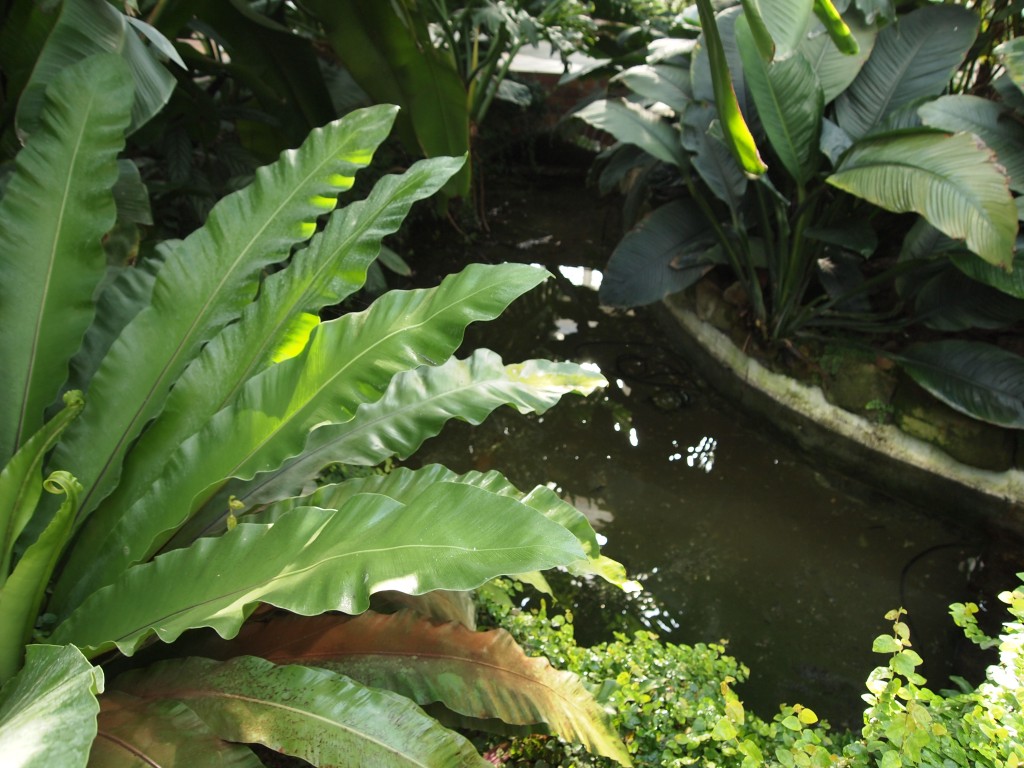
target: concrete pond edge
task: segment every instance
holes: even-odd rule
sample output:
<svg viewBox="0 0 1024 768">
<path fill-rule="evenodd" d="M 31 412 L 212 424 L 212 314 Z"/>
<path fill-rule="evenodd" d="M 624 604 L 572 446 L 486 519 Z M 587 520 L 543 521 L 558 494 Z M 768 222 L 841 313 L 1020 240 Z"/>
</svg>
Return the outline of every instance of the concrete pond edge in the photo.
<svg viewBox="0 0 1024 768">
<path fill-rule="evenodd" d="M 755 419 L 763 420 L 804 452 L 887 493 L 957 517 L 968 516 L 1024 536 L 1024 471 L 1014 468 L 999 472 L 976 468 L 957 461 L 941 449 L 903 432 L 896 425 L 875 423 L 830 403 L 821 389 L 770 370 L 738 348 L 729 336 L 697 316 L 685 293 L 668 296 L 656 308 L 672 345 L 698 368 L 701 375 L 735 405 Z"/>
</svg>

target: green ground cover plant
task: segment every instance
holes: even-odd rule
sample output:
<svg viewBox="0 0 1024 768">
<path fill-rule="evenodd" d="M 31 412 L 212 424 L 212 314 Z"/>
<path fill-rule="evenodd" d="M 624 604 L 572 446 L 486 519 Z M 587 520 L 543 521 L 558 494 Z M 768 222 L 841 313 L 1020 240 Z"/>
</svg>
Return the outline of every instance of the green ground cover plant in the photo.
<svg viewBox="0 0 1024 768">
<path fill-rule="evenodd" d="M 146 197 L 131 163 L 120 156 L 139 95 L 118 38 L 85 37 L 84 48 L 63 33 L 50 38 L 39 61 L 61 55 L 34 107 L 17 114 L 22 147 L 0 197 L 0 721 L 0 756 L 11 766 L 115 766 L 137 764 L 259 766 L 250 742 L 321 765 L 487 765 L 469 742 L 416 705 L 435 702 L 437 718 L 547 725 L 626 765 L 631 761 L 602 711 L 575 677 L 528 660 L 505 634 L 478 634 L 458 620 L 459 595 L 501 574 L 527 574 L 559 566 L 624 582 L 622 567 L 603 557 L 587 519 L 545 487 L 523 493 L 497 473 L 458 475 L 438 466 L 357 476 L 316 488 L 319 470 L 334 463 L 368 466 L 407 456 L 452 417 L 478 423 L 501 404 L 540 413 L 569 393 L 586 394 L 606 384 L 600 375 L 573 364 L 534 360 L 508 365 L 486 349 L 455 359 L 467 324 L 490 319 L 548 275 L 524 265 L 472 265 L 429 289 L 386 293 L 364 311 L 319 316 L 360 289 L 386 235 L 395 232 L 413 204 L 437 192 L 461 169 L 465 158 L 432 158 L 380 179 L 364 199 L 337 206 L 391 130 L 397 109 L 383 105 L 355 111 L 322 127 L 213 208 L 203 226 L 181 240 L 137 244 L 137 256 L 126 265 L 108 233 Z M 413 603 L 435 619 L 367 610 Z M 87 11 L 89 0 L 66 0 L 65 10 Z"/>
<path fill-rule="evenodd" d="M 560 666 L 579 673 L 614 713 L 613 718 L 637 764 L 673 768 L 691 765 L 746 768 L 765 766 L 866 767 L 977 766 L 1012 768 L 1024 762 L 1024 586 L 999 595 L 1009 614 L 998 637 L 988 637 L 977 625 L 977 604 L 953 604 L 949 612 L 970 641 L 984 648 L 998 648 L 998 658 L 977 687 L 957 677 L 953 689 L 930 690 L 916 670 L 923 661 L 913 648 L 903 609 L 885 615 L 891 629 L 875 638 L 873 649 L 885 660 L 867 676 L 863 728 L 858 732 L 835 731 L 810 708 L 799 704 L 783 705 L 770 721 L 744 709 L 741 688 L 750 671 L 719 644 L 680 645 L 662 642 L 651 631 L 617 632 L 613 640 L 584 648 L 575 642 L 571 612 L 521 611 L 511 605 L 517 586 L 504 580 L 482 593 L 486 616 L 511 632 L 529 652 L 545 655 Z M 556 737 L 538 735 L 492 741 L 489 754 L 498 765 L 607 766 L 612 764 Z"/>
</svg>

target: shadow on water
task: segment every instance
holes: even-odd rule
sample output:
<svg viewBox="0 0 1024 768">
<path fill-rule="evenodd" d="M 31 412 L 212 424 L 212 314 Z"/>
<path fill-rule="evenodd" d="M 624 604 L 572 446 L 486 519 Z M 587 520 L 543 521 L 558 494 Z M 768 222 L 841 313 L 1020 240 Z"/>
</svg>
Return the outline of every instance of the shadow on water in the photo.
<svg viewBox="0 0 1024 768">
<path fill-rule="evenodd" d="M 672 353 L 645 312 L 612 312 L 598 306 L 596 285 L 618 233 L 615 211 L 572 175 L 491 190 L 490 233 L 470 246 L 445 244 L 411 257 L 424 285 L 470 261 L 521 261 L 545 265 L 556 277 L 515 303 L 501 319 L 472 329 L 466 347 L 486 346 L 499 352 L 507 362 L 543 357 L 596 363 L 612 384 L 605 393 L 587 399 L 567 398 L 543 417 L 525 417 L 504 409 L 478 428 L 454 423 L 416 455 L 419 463 L 440 462 L 458 471 L 499 469 L 521 488 L 547 483 L 584 512 L 607 542 L 603 551 L 622 562 L 653 596 L 635 608 L 638 618 L 667 640 L 679 643 L 729 641 L 728 650 L 753 671 L 739 693 L 761 716 L 772 717 L 781 702 L 806 704 L 838 726 L 859 727 L 864 679 L 881 658 L 869 650 L 874 637 L 890 630 L 883 613 L 900 605 L 909 609 L 914 646 L 926 661 L 924 672 L 932 688 L 944 688 L 952 672 L 976 681 L 988 658 L 975 655 L 946 613 L 950 602 L 986 599 L 998 619 L 1001 603 L 985 596 L 1014 586 L 1012 561 L 1021 551 L 1001 537 L 892 499 L 870 489 L 871 476 L 853 480 L 829 471 L 813 457 L 801 456 L 721 401 L 686 362 Z M 592 602 L 576 606 L 577 635 L 592 642 L 602 640 L 600 608 Z"/>
</svg>

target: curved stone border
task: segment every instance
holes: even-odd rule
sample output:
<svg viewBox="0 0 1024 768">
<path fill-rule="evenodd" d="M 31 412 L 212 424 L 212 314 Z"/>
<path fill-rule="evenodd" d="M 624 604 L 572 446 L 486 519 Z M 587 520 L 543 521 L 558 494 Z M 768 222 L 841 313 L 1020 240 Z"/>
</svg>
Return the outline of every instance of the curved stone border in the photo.
<svg viewBox="0 0 1024 768">
<path fill-rule="evenodd" d="M 701 375 L 752 416 L 764 418 L 803 449 L 893 495 L 932 506 L 949 513 L 979 515 L 995 525 L 1024 533 L 1024 471 L 1013 469 L 1002 472 L 985 471 L 959 463 L 940 449 L 906 434 L 893 425 L 873 423 L 829 403 L 820 390 L 771 371 L 743 353 L 728 336 L 701 320 L 689 307 L 684 293 L 663 300 L 662 319 L 668 321 L 670 339 L 691 361 L 700 366 Z"/>
</svg>

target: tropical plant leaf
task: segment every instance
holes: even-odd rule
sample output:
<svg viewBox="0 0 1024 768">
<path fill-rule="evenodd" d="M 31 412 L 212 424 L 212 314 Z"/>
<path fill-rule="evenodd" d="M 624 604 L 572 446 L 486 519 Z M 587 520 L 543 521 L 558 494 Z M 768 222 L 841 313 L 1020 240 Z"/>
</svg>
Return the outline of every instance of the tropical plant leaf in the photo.
<svg viewBox="0 0 1024 768">
<path fill-rule="evenodd" d="M 813 0 L 813 12 L 824 27 L 835 48 L 845 55 L 857 55 L 860 51 L 860 46 L 857 38 L 830 0 Z"/>
<path fill-rule="evenodd" d="M 1024 129 L 1008 109 L 993 101 L 972 95 L 960 94 L 940 97 L 921 106 L 918 111 L 925 125 L 952 133 L 967 132 L 977 135 L 996 153 L 999 164 L 1007 171 L 1011 190 L 1024 193 Z"/>
<path fill-rule="evenodd" d="M 895 358 L 914 380 L 933 395 L 953 408 L 974 418 L 1008 428 L 1024 429 L 1024 358 L 989 344 L 959 340 L 945 340 L 912 345 Z"/>
<path fill-rule="evenodd" d="M 978 16 L 960 5 L 927 5 L 901 17 L 897 23 L 883 29 L 877 38 L 871 55 L 850 87 L 841 94 L 836 102 L 838 124 L 855 139 L 865 136 L 882 123 L 886 116 L 915 101 L 941 94 L 973 42 L 979 27 Z"/>
<path fill-rule="evenodd" d="M 739 212 L 749 183 L 749 179 L 722 138 L 715 108 L 712 104 L 700 105 L 694 104 L 684 113 L 682 126 L 684 147 L 693 152 L 692 163 L 703 181 L 714 195 L 728 205 L 733 212 Z"/>
<path fill-rule="evenodd" d="M 951 258 L 955 266 L 962 272 L 974 280 L 990 286 L 1018 299 L 1024 299 L 1024 249 L 1018 239 L 1018 248 L 1014 257 L 1012 269 L 1007 270 L 996 267 L 976 258 L 969 254 L 952 253 Z"/>
<path fill-rule="evenodd" d="M 696 281 L 710 266 L 702 257 L 709 243 L 709 226 L 695 206 L 690 206 L 681 201 L 675 201 L 655 210 L 621 240 L 610 257 L 600 289 L 600 301 L 607 306 L 640 306 L 655 302 L 667 295 L 684 289 Z"/>
<path fill-rule="evenodd" d="M 380 106 L 356 112 L 313 132 L 299 150 L 286 152 L 276 163 L 258 170 L 254 184 L 221 200 L 212 210 L 204 227 L 193 233 L 170 253 L 157 277 L 152 303 L 133 318 L 112 346 L 91 383 L 86 408 L 54 452 L 53 465 L 70 469 L 84 486 L 83 515 L 88 515 L 116 484 L 124 454 L 147 422 L 158 414 L 174 381 L 206 341 L 239 315 L 256 293 L 261 268 L 287 258 L 290 247 L 314 234 L 316 218 L 334 207 L 338 194 L 352 186 L 354 173 L 369 162 L 377 145 L 386 137 L 394 116 L 394 107 Z"/>
<path fill-rule="evenodd" d="M 463 158 L 438 158 L 416 162 L 404 175 L 381 177 L 367 198 L 332 214 L 325 229 L 295 256 L 289 267 L 268 277 L 261 285 L 259 299 L 244 309 L 238 322 L 228 327 L 211 340 L 175 384 L 159 417 L 149 426 L 127 458 L 121 481 L 96 512 L 96 527 L 106 529 L 144 493 L 165 468 L 165 461 L 183 441 L 199 431 L 218 411 L 233 402 L 246 381 L 271 364 L 300 354 L 317 322 L 316 314 L 324 307 L 339 304 L 364 285 L 367 269 L 379 253 L 381 239 L 397 230 L 414 202 L 433 195 L 463 165 Z"/>
<path fill-rule="evenodd" d="M 517 297 L 549 277 L 545 271 L 526 265 L 475 265 L 445 279 L 437 288 L 384 294 L 365 312 L 348 314 L 319 326 L 303 354 L 271 367 L 245 385 L 236 402 L 211 418 L 205 428 L 185 441 L 169 461 L 157 483 L 127 510 L 113 511 L 109 521 L 90 523 L 91 538 L 79 540 L 55 587 L 50 609 L 62 616 L 81 598 L 118 577 L 126 567 L 152 555 L 229 478 L 251 479 L 257 472 L 277 469 L 284 461 L 301 453 L 310 431 L 317 425 L 347 422 L 360 405 L 378 400 L 395 373 L 447 358 L 459 347 L 466 326 L 473 321 L 494 319 Z"/>
<path fill-rule="evenodd" d="M 279 664 L 300 664 L 325 668 L 348 676 L 365 685 L 392 690 L 423 705 L 439 701 L 454 712 L 480 719 L 496 718 L 512 724 L 525 725 L 543 723 L 566 740 L 580 742 L 590 751 L 631 766 L 631 759 L 620 737 L 613 731 L 605 713 L 575 674 L 553 669 L 546 658 L 529 658 L 504 629 L 476 633 L 457 623 L 437 624 L 407 611 L 390 615 L 367 613 L 354 619 L 326 615 L 312 619 L 284 618 L 246 627 L 230 648 L 230 652 L 262 657 Z"/>
<path fill-rule="evenodd" d="M 966 240 L 967 246 L 988 262 L 1008 267 L 1012 261 L 1017 225 L 1017 214 L 1005 177 L 992 152 L 970 135 L 960 134 L 951 136 L 923 131 L 882 137 L 857 143 L 848 153 L 836 172 L 827 179 L 829 183 L 882 207 L 897 212 L 917 211 L 938 229 L 953 238 Z"/>
<path fill-rule="evenodd" d="M 15 170 L 0 201 L 0 266 L 5 278 L 0 283 L 0 344 L 5 362 L 0 367 L 0 389 L 7 394 L 0 401 L 0 464 L 5 463 L 27 437 L 41 428 L 44 413 L 67 378 L 67 366 L 94 315 L 92 296 L 107 267 L 100 238 L 113 226 L 116 214 L 111 189 L 118 176 L 117 154 L 124 145 L 124 134 L 131 97 L 131 85 L 123 64 L 113 55 L 96 56 L 61 72 L 52 83 L 37 131 L 16 160 Z"/>
<path fill-rule="evenodd" d="M 573 114 L 591 125 L 612 135 L 620 142 L 636 145 L 660 160 L 680 168 L 686 168 L 687 160 L 681 146 L 677 130 L 658 115 L 638 105 L 622 100 L 603 99 L 592 102 Z"/>
<path fill-rule="evenodd" d="M 105 0 L 65 0 L 61 5 L 61 13 L 40 55 L 19 101 L 16 120 L 19 134 L 24 138 L 38 128 L 46 88 L 61 72 L 94 54 L 105 53 L 119 54 L 127 65 L 134 87 L 130 123 L 126 129 L 131 133 L 149 121 L 166 103 L 176 83 L 175 78 L 153 54 L 152 49 L 144 44 L 125 16 Z M 166 52 L 175 50 L 167 40 L 160 50 Z M 94 96 L 105 93 L 103 88 L 95 88 L 90 91 Z M 160 37 L 160 33 L 150 27 L 148 35 Z M 179 56 L 174 62 L 185 67 Z"/>
<path fill-rule="evenodd" d="M 740 51 L 743 58 L 748 89 L 755 102 L 762 125 L 775 152 L 790 175 L 803 187 L 814 175 L 821 155 L 818 147 L 820 127 L 824 104 L 821 88 L 809 63 L 799 54 L 774 62 L 765 62 L 756 52 L 746 18 L 737 19 L 735 30 Z"/>
<path fill-rule="evenodd" d="M 760 157 L 754 140 L 741 111 L 733 86 L 728 64 L 710 0 L 697 0 L 703 36 L 709 61 L 714 98 L 726 143 L 745 172 L 756 176 L 764 173 L 768 169 Z"/>
<path fill-rule="evenodd" d="M 78 495 L 81 489 L 76 480 L 66 472 L 57 471 L 51 474 L 43 484 L 44 488 L 52 493 L 65 495 L 65 499 L 42 533 L 25 551 L 0 589 L 0 615 L 5 619 L 0 626 L 0 680 L 7 680 L 16 672 L 22 661 L 22 653 L 32 634 L 55 566 L 68 540 L 78 506 Z"/>
<path fill-rule="evenodd" d="M 647 99 L 663 103 L 673 109 L 676 113 L 681 114 L 692 100 L 692 92 L 690 86 L 690 74 L 688 69 L 670 64 L 644 64 L 628 68 L 611 78 L 611 82 L 621 82 L 633 92 Z"/>
<path fill-rule="evenodd" d="M 103 690 L 103 672 L 97 667 L 93 667 L 74 646 L 31 645 L 26 648 L 25 665 L 16 676 L 5 682 L 0 692 L 0 752 L 3 756 L 5 768 L 85 768 L 96 730 L 96 714 L 100 710 L 95 696 Z"/>
<path fill-rule="evenodd" d="M 847 22 L 850 32 L 857 44 L 858 52 L 854 54 L 843 53 L 833 43 L 828 34 L 820 33 L 813 33 L 805 37 L 798 48 L 798 53 L 808 61 L 821 86 L 825 104 L 829 104 L 852 83 L 871 54 L 878 31 L 876 27 L 865 23 L 854 14 Z"/>
<path fill-rule="evenodd" d="M 763 21 L 764 26 L 774 42 L 774 59 L 781 60 L 788 58 L 796 49 L 807 33 L 811 21 L 813 6 L 808 0 L 746 0 L 743 4 L 751 31 L 755 27 L 750 22 L 752 8 L 757 8 L 757 14 Z M 768 63 L 772 58 L 762 56 L 762 61 Z M 756 50 L 761 51 L 763 46 L 759 43 Z M 741 52 L 744 43 L 738 41 Z"/>
<path fill-rule="evenodd" d="M 409 768 L 427 766 L 489 766 L 463 737 L 444 728 L 405 698 L 389 692 L 369 689 L 331 671 L 295 665 L 279 666 L 255 657 L 240 657 L 224 663 L 202 658 L 166 661 L 116 679 L 118 689 L 148 700 L 179 700 L 198 715 L 213 731 L 226 741 L 263 744 L 274 751 L 299 757 L 314 765 L 352 765 Z"/>
<path fill-rule="evenodd" d="M 215 735 L 198 716 L 183 703 L 169 700 L 147 700 L 112 689 L 100 698 L 97 735 L 89 756 L 89 767 L 94 768 L 137 768 L 140 764 L 168 768 L 192 768 L 196 766 L 215 768 L 262 768 L 263 764 L 250 749 L 242 745 L 229 743 Z"/>
<path fill-rule="evenodd" d="M 91 654 L 114 647 L 131 656 L 151 635 L 170 643 L 188 628 L 211 627 L 224 637 L 232 637 L 260 601 L 303 615 L 312 615 L 332 609 L 356 614 L 367 608 L 370 595 L 381 590 L 397 590 L 417 594 L 436 589 L 469 590 L 498 575 L 545 569 L 583 559 L 585 553 L 575 535 L 516 500 L 464 484 L 433 483 L 407 504 L 376 494 L 359 494 L 336 510 L 301 506 L 282 516 L 272 525 L 242 523 L 218 537 L 200 539 L 187 549 L 174 550 L 125 572 L 115 583 L 94 593 L 54 631 L 53 639 L 71 641 Z"/>
<path fill-rule="evenodd" d="M 411 595 L 395 591 L 380 592 L 375 595 L 372 605 L 384 605 L 395 610 L 404 609 L 419 616 L 439 622 L 455 622 L 472 631 L 476 631 L 476 607 L 472 592 L 459 591 L 436 590 L 422 595 Z"/>
<path fill-rule="evenodd" d="M 299 505 L 338 509 L 358 494 L 379 494 L 405 504 L 413 502 L 424 489 L 438 483 L 462 483 L 517 500 L 563 527 L 575 536 L 586 554 L 586 558 L 566 564 L 571 573 L 597 575 L 620 587 L 631 588 L 622 565 L 601 555 L 596 535 L 585 515 L 547 488 L 539 487 L 525 494 L 513 485 L 498 472 L 457 474 L 439 465 L 431 465 L 415 471 L 399 467 L 388 474 L 350 479 L 342 483 L 324 486 L 305 496 L 288 499 L 272 504 L 252 517 L 255 522 L 264 523 L 273 522 Z"/>
<path fill-rule="evenodd" d="M 0 589 L 10 573 L 11 558 L 16 540 L 32 516 L 43 489 L 42 468 L 44 458 L 66 427 L 81 412 L 84 402 L 80 391 L 70 391 L 64 395 L 65 407 L 24 444 L 17 454 L 5 465 L 0 473 Z"/>
<path fill-rule="evenodd" d="M 436 435 L 451 418 L 479 425 L 489 414 L 502 405 L 514 406 L 520 413 L 544 413 L 567 393 L 586 395 L 607 384 L 601 375 L 574 364 L 535 360 L 519 364 L 504 365 L 498 355 L 488 350 L 478 350 L 467 360 L 453 359 L 438 367 L 423 367 L 395 376 L 381 400 L 358 407 L 352 420 L 341 424 L 321 426 L 312 432 L 302 454 L 275 473 L 259 476 L 236 494 L 248 503 L 264 503 L 293 495 L 330 463 L 337 463 L 373 466 L 393 456 L 404 459 L 413 454 L 427 438 Z"/>
<path fill-rule="evenodd" d="M 951 264 L 947 264 L 928 280 L 919 278 L 915 281 L 918 285 L 913 300 L 914 314 L 919 316 L 927 327 L 944 331 L 960 331 L 974 328 L 985 329 L 995 329 L 1006 328 L 1024 319 L 1024 302 L 979 281 L 970 278 Z M 970 261 L 985 263 L 972 256 L 967 256 Z M 994 271 L 1001 271 L 990 265 L 985 265 Z"/>
</svg>

